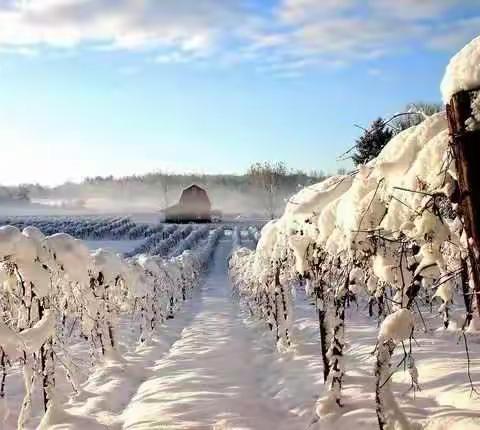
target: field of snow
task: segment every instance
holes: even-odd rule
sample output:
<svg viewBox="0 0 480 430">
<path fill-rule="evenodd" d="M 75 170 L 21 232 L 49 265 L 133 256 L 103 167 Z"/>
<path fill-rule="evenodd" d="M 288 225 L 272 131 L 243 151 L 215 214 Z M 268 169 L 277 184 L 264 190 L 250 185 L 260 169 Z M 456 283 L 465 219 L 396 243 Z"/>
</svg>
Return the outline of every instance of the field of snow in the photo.
<svg viewBox="0 0 480 430">
<path fill-rule="evenodd" d="M 136 334 L 125 320 L 122 326 L 120 354 L 105 357 L 92 371 L 84 368 L 85 375 L 89 375 L 76 394 L 63 406 L 58 405 L 50 411 L 43 428 L 60 429 L 191 429 L 316 429 L 316 401 L 325 394 L 319 345 L 318 324 L 315 308 L 301 287 L 296 288 L 293 346 L 289 351 L 278 352 L 273 334 L 263 322 L 249 315 L 248 309 L 234 297 L 226 273 L 226 264 L 233 242 L 227 238 L 220 241 L 210 270 L 203 284 L 189 299 L 174 319 L 165 322 L 148 344 L 135 347 Z M 476 394 L 471 395 L 466 369 L 466 355 L 458 343 L 462 341 L 454 331 L 435 330 L 442 320 L 434 313 L 425 317 L 430 333 L 417 332 L 415 350 L 421 391 L 411 392 L 409 374 L 401 366 L 395 374 L 393 388 L 398 393 L 402 410 L 418 423 L 430 423 L 428 429 L 480 429 L 480 402 Z M 332 415 L 330 423 L 323 422 L 319 429 L 374 429 L 376 425 L 372 346 L 379 332 L 364 308 L 353 305 L 347 309 L 347 372 L 345 379 L 343 411 L 341 415 Z M 480 380 L 480 341 L 470 339 L 472 378 L 476 381 Z M 19 374 L 8 379 L 8 387 L 20 385 Z M 76 350 L 77 357 L 88 356 L 88 350 Z M 394 356 L 394 362 L 400 361 L 402 352 Z M 16 397 L 7 396 L 9 402 L 19 401 Z M 13 429 L 15 416 L 12 412 L 11 423 Z M 441 426 L 434 425 L 441 418 Z"/>
<path fill-rule="evenodd" d="M 75 393 L 63 369 L 56 374 L 55 396 L 42 422 L 41 429 L 176 429 L 333 429 L 340 430 L 355 426 L 359 429 L 376 429 L 374 359 L 372 353 L 378 334 L 376 317 L 368 317 L 368 301 L 360 296 L 358 304 L 353 302 L 346 309 L 345 374 L 343 384 L 342 407 L 332 409 L 320 401 L 329 391 L 324 383 L 317 311 L 314 301 L 297 282 L 292 284 L 291 346 L 287 348 L 277 346 L 275 331 L 266 323 L 252 314 L 248 302 L 236 295 L 227 274 L 227 261 L 232 251 L 243 246 L 254 248 L 255 230 L 242 230 L 226 231 L 216 248 L 210 268 L 203 281 L 190 295 L 173 319 L 167 319 L 152 333 L 148 342 L 138 343 L 142 332 L 133 314 L 122 316 L 116 325 L 117 347 L 98 358 L 93 357 L 88 343 L 73 339 L 66 344 L 77 382 Z M 402 361 L 403 351 L 398 349 L 393 357 L 392 391 L 396 393 L 399 406 L 413 424 L 429 430 L 480 429 L 480 400 L 476 392 L 472 392 L 467 371 L 467 358 L 457 321 L 462 320 L 459 297 L 451 313 L 451 325 L 447 331 L 442 327 L 442 315 L 433 308 L 422 315 L 428 330 L 424 330 L 423 322 L 417 314 L 414 347 L 419 389 L 412 390 L 409 369 Z M 3 422 L 3 429 L 15 429 L 24 393 L 21 367 L 15 366 L 7 372 L 4 405 L 9 411 Z M 475 385 L 480 379 L 480 337 L 467 333 L 470 358 L 470 376 Z M 23 427 L 28 430 L 36 428 L 43 414 L 41 387 L 36 383 L 32 398 L 32 414 Z"/>
<path fill-rule="evenodd" d="M 108 250 L 112 252 L 123 254 L 131 251 L 141 244 L 143 241 L 141 238 L 136 240 L 86 240 L 85 243 L 90 250 L 94 250 L 100 248 Z"/>
</svg>

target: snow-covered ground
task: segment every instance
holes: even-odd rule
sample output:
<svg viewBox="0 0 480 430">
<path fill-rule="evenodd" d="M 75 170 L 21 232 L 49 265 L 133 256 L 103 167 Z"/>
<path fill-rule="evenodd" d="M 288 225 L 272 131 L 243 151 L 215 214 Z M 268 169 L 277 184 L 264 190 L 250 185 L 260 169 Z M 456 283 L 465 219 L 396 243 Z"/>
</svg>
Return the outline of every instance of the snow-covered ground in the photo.
<svg viewBox="0 0 480 430">
<path fill-rule="evenodd" d="M 90 250 L 95 250 L 101 248 L 110 251 L 123 254 L 131 251 L 141 244 L 146 239 L 138 239 L 136 240 L 85 240 L 84 242 Z"/>
<path fill-rule="evenodd" d="M 122 338 L 122 357 L 108 357 L 100 367 L 95 368 L 78 395 L 70 399 L 64 410 L 54 409 L 47 429 L 124 429 L 135 430 L 158 429 L 255 429 L 260 430 L 317 428 L 314 410 L 317 399 L 324 395 L 316 313 L 301 289 L 297 289 L 296 299 L 293 349 L 287 352 L 278 353 L 271 333 L 263 322 L 252 319 L 231 292 L 226 265 L 232 241 L 225 239 L 218 244 L 212 267 L 202 287 L 189 299 L 176 317 L 162 326 L 149 344 L 133 349 L 134 337 L 126 320 Z M 402 367 L 394 377 L 393 387 L 402 409 L 413 422 L 428 424 L 428 430 L 480 429 L 480 400 L 474 392 L 471 397 L 466 368 L 465 351 L 454 333 L 438 330 L 423 334 L 420 330 L 416 335 L 417 344 L 413 346 L 419 372 L 420 392 L 409 392 L 410 378 Z M 368 319 L 366 310 L 354 307 L 347 309 L 347 372 L 344 389 L 344 408 L 331 415 L 330 421 L 322 421 L 322 429 L 376 429 L 372 347 L 375 343 L 378 331 L 374 322 Z M 478 383 L 480 379 L 479 338 L 470 337 L 470 347 L 472 380 Z M 441 318 L 425 315 L 427 326 L 434 328 L 441 326 Z M 398 363 L 404 353 L 399 351 L 392 362 Z M 434 424 L 441 419 L 442 425 Z"/>
<path fill-rule="evenodd" d="M 226 276 L 226 257 L 229 250 L 229 241 L 224 241 L 218 248 L 215 263 L 197 301 L 191 306 L 192 318 L 168 353 L 155 363 L 152 369 L 154 376 L 143 383 L 124 412 L 124 429 L 144 429 L 165 428 L 174 429 L 223 427 L 248 428 L 292 428 L 294 415 L 262 389 L 262 381 L 266 376 L 261 349 L 254 341 L 254 333 L 242 322 L 242 315 L 237 304 L 232 299 Z"/>
</svg>

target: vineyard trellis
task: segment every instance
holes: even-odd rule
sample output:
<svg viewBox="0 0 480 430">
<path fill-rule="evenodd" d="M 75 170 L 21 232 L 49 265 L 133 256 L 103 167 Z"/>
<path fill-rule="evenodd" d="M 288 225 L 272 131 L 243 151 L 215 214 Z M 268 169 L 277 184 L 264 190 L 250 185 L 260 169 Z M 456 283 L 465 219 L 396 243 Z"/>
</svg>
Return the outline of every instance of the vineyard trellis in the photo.
<svg viewBox="0 0 480 430">
<path fill-rule="evenodd" d="M 381 430 L 393 428 L 410 429 L 415 427 L 399 407 L 390 382 L 394 372 L 392 358 L 397 349 L 403 350 L 402 364 L 408 369 L 413 391 L 419 390 L 419 376 L 416 364 L 414 342 L 416 330 L 426 328 L 423 312 L 431 311 L 434 297 L 440 300 L 439 312 L 445 329 L 452 326 L 450 307 L 456 294 L 464 299 L 464 322 L 456 329 L 465 342 L 466 366 L 472 392 L 476 392 L 469 373 L 470 365 L 467 339 L 480 329 L 480 301 L 473 300 L 480 288 L 479 241 L 480 215 L 478 170 L 474 164 L 478 159 L 480 108 L 479 82 L 480 38 L 477 38 L 452 59 L 442 84 L 447 100 L 452 100 L 447 109 L 396 135 L 376 158 L 349 175 L 338 175 L 302 190 L 289 201 L 283 215 L 263 228 L 256 250 L 240 248 L 233 254 L 229 264 L 233 285 L 252 315 L 264 319 L 280 350 L 292 345 L 294 300 L 291 290 L 302 284 L 317 310 L 326 395 L 318 401 L 315 422 L 333 413 L 342 414 L 344 376 L 348 369 L 345 359 L 345 331 L 346 309 L 356 303 L 365 303 L 371 318 L 375 315 L 379 330 L 374 352 L 375 404 L 378 425 Z"/>
<path fill-rule="evenodd" d="M 38 216 L 11 216 L 11 217 L 0 217 L 0 225 L 12 225 L 22 229 L 28 226 L 33 226 L 39 228 L 44 234 L 49 235 L 56 233 L 67 233 L 77 238 L 85 240 L 132 240 L 145 238 L 161 232 L 165 229 L 165 225 L 161 223 L 151 225 L 144 223 L 138 223 L 127 217 L 82 216 L 50 216 L 46 217 Z"/>
<path fill-rule="evenodd" d="M 3 318 L 0 322 L 1 372 L 1 424 L 8 413 L 6 398 L 8 394 L 7 376 L 10 367 L 18 364 L 23 368 L 25 395 L 18 419 L 18 429 L 24 428 L 31 415 L 33 386 L 41 385 L 45 412 L 55 401 L 56 377 L 59 367 L 65 372 L 74 391 L 78 390 L 70 349 L 72 336 L 78 342 L 85 340 L 90 346 L 91 361 L 98 361 L 103 356 L 118 356 L 117 327 L 122 317 L 128 316 L 136 322 L 140 343 L 146 343 L 160 324 L 173 317 L 198 283 L 218 240 L 223 233 L 223 228 L 213 229 L 202 243 L 191 240 L 183 247 L 178 247 L 173 257 L 142 254 L 126 259 L 112 252 L 100 249 L 91 253 L 82 241 L 62 232 L 47 237 L 36 227 L 26 227 L 22 231 L 13 226 L 0 227 L 0 273 L 2 309 Z"/>
</svg>

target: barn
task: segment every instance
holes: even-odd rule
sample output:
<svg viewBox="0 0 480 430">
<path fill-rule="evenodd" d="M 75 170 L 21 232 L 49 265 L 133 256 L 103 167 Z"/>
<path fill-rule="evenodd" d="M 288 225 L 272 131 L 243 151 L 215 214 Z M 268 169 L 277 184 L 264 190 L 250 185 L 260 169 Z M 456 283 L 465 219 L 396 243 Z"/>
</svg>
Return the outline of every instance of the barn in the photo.
<svg viewBox="0 0 480 430">
<path fill-rule="evenodd" d="M 206 190 L 195 184 L 193 184 L 183 190 L 178 203 L 165 209 L 165 221 L 174 223 L 199 222 L 211 222 L 212 218 L 211 213 L 211 203 Z"/>
</svg>

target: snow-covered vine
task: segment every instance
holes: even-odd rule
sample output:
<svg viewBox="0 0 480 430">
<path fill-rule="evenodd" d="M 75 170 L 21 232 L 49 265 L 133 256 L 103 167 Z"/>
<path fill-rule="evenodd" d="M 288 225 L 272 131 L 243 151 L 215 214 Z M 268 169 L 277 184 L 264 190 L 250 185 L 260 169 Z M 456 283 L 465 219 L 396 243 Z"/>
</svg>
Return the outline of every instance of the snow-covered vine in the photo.
<svg viewBox="0 0 480 430">
<path fill-rule="evenodd" d="M 78 341 L 82 338 L 89 343 L 92 359 L 97 360 L 104 356 L 118 355 L 117 340 L 117 329 L 121 316 L 129 315 L 138 323 L 139 342 L 146 342 L 161 323 L 173 316 L 198 283 L 223 230 L 213 230 L 201 245 L 196 242 L 208 232 L 203 230 L 186 241 L 185 245 L 178 244 L 173 257 L 139 255 L 126 259 L 112 252 L 100 249 L 91 253 L 82 241 L 64 233 L 45 236 L 37 227 L 27 227 L 22 230 L 12 226 L 0 227 L 0 292 L 2 304 L 2 317 L 0 321 L 0 348 L 2 368 L 2 420 L 7 416 L 5 398 L 8 394 L 8 386 L 4 380 L 9 368 L 18 363 L 23 369 L 26 393 L 18 420 L 18 429 L 23 428 L 29 419 L 34 386 L 40 386 L 43 392 L 44 406 L 46 410 L 55 398 L 55 380 L 58 366 L 63 367 L 75 390 L 75 375 L 70 367 L 69 352 L 72 336 Z"/>
<path fill-rule="evenodd" d="M 278 291 L 290 292 L 291 286 L 302 283 L 317 308 L 325 379 L 330 393 L 319 401 L 318 413 L 320 417 L 343 405 L 342 388 L 344 374 L 348 371 L 344 359 L 345 309 L 353 302 L 360 300 L 367 303 L 372 318 L 374 305 L 378 306 L 377 321 L 379 329 L 375 363 L 377 415 L 380 428 L 412 428 L 403 414 L 399 410 L 389 386 L 391 358 L 396 346 L 411 338 L 422 322 L 419 299 L 440 297 L 444 328 L 449 326 L 449 310 L 457 284 L 462 284 L 465 301 L 465 329 L 477 327 L 478 312 L 472 300 L 473 283 L 468 281 L 467 244 L 463 224 L 452 198 L 457 189 L 457 178 L 450 148 L 450 138 L 445 111 L 426 118 L 423 122 L 396 135 L 375 159 L 351 174 L 334 176 L 304 189 L 290 199 L 282 216 L 264 226 L 256 250 L 238 249 L 230 259 L 230 272 L 233 284 L 254 316 L 264 319 L 270 328 L 278 333 L 277 341 L 283 340 L 286 331 L 278 328 L 288 325 L 288 335 L 292 335 L 290 314 L 293 302 L 287 293 L 285 318 L 278 316 Z M 480 56 L 480 37 L 450 64 L 442 86 L 449 97 L 458 90 L 480 87 L 478 60 Z M 419 386 L 413 354 L 411 350 L 404 359 L 408 364 L 414 386 Z"/>
</svg>

